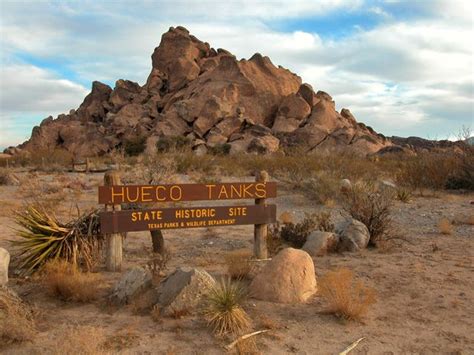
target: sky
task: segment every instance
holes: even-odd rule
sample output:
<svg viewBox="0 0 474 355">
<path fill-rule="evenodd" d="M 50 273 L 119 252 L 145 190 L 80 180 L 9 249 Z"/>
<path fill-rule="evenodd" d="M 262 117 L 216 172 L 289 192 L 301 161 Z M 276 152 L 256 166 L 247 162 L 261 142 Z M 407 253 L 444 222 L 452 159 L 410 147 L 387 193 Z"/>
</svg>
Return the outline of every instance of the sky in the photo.
<svg viewBox="0 0 474 355">
<path fill-rule="evenodd" d="M 151 69 L 151 54 L 169 27 L 181 25 L 214 48 L 226 48 L 239 58 L 248 58 L 257 52 L 269 56 L 274 64 L 283 66 L 298 74 L 316 90 L 327 91 L 336 100 L 336 109 L 349 108 L 359 122 L 363 122 L 387 136 L 418 136 L 431 139 L 453 139 L 463 126 L 474 129 L 473 96 L 474 58 L 473 1 L 451 0 L 371 1 L 367 0 L 259 1 L 238 0 L 216 1 L 87 0 L 83 1 L 0 1 L 0 148 L 18 144 L 29 138 L 32 128 L 49 115 L 56 116 L 78 107 L 90 90 L 92 81 L 99 80 L 113 87 L 117 79 L 128 79 L 144 84 Z"/>
</svg>

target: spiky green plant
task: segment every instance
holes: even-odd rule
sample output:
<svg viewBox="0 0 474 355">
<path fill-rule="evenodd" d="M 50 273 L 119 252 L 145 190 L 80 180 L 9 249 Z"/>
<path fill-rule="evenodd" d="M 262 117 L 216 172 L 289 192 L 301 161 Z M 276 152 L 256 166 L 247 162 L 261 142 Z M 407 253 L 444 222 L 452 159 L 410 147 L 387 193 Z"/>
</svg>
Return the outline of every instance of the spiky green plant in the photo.
<svg viewBox="0 0 474 355">
<path fill-rule="evenodd" d="M 19 266 L 23 273 L 30 273 L 36 270 L 46 262 L 50 260 L 62 259 L 74 263 L 83 262 L 89 270 L 93 264 L 93 252 L 100 249 L 104 243 L 104 239 L 99 230 L 99 220 L 97 210 L 83 214 L 67 223 L 62 223 L 52 214 L 37 206 L 28 205 L 21 211 L 15 213 L 15 221 L 21 228 L 16 229 L 17 234 L 21 239 L 10 241 L 14 247 L 18 249 Z"/>
<path fill-rule="evenodd" d="M 400 201 L 404 203 L 409 203 L 412 197 L 410 191 L 403 189 L 399 189 L 396 193 L 396 198 Z"/>
<path fill-rule="evenodd" d="M 249 317 L 242 307 L 242 303 L 246 296 L 244 286 L 238 282 L 232 282 L 230 279 L 226 278 L 213 286 L 207 296 L 207 301 L 206 308 L 204 313 L 209 326 L 213 329 L 214 333 L 220 336 L 231 333 L 236 334 L 249 328 L 251 322 Z"/>
</svg>

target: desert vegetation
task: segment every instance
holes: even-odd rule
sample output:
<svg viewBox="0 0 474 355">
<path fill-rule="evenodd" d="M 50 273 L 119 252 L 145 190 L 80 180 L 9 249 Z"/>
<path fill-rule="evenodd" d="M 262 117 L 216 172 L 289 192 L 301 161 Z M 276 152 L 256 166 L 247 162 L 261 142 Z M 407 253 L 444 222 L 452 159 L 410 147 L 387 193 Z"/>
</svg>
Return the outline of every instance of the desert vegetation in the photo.
<svg viewBox="0 0 474 355">
<path fill-rule="evenodd" d="M 101 280 L 99 275 L 88 272 L 83 272 L 79 270 L 76 264 L 63 260 L 51 260 L 44 265 L 41 271 L 42 273 L 41 278 L 44 285 L 52 296 L 57 297 L 65 301 L 84 302 L 88 302 L 96 300 L 99 296 L 99 292 Z"/>
<path fill-rule="evenodd" d="M 360 321 L 367 312 L 372 304 L 376 302 L 376 295 L 374 289 L 365 285 L 362 281 L 356 279 L 352 271 L 346 268 L 342 268 L 334 271 L 330 271 L 323 276 L 320 280 L 320 292 L 328 304 L 327 312 L 332 313 L 337 316 L 349 320 L 355 320 Z"/>
<path fill-rule="evenodd" d="M 217 335 L 221 335 L 232 334 L 237 335 L 242 332 L 248 330 L 251 324 L 251 321 L 248 315 L 242 307 L 242 304 L 246 296 L 246 292 L 244 286 L 238 282 L 234 282 L 229 279 L 223 279 L 213 287 L 210 290 L 207 296 L 207 305 L 205 309 L 205 315 L 208 324 Z"/>
<path fill-rule="evenodd" d="M 19 202 L 3 200 L 10 210 L 2 216 L 16 231 L 10 234 L 14 288 L 22 291 L 31 283 L 45 291 L 39 307 L 50 307 L 53 301 L 62 313 L 70 307 L 94 307 L 84 312 L 100 320 L 90 323 L 83 319 L 80 325 L 46 333 L 35 324 L 38 317 L 28 305 L 0 299 L 0 313 L 10 314 L 11 322 L 1 329 L 6 346 L 26 346 L 37 343 L 46 348 L 88 349 L 93 353 L 105 353 L 140 348 L 142 334 L 151 324 L 170 335 L 166 349 L 185 349 L 184 343 L 197 332 L 203 347 L 232 345 L 230 352 L 245 353 L 278 349 L 288 334 L 295 337 L 291 322 L 310 314 L 336 334 L 352 323 L 368 329 L 385 324 L 382 308 L 395 296 L 386 298 L 390 284 L 377 267 L 403 283 L 403 277 L 394 275 L 385 263 L 386 258 L 396 265 L 406 252 L 424 248 L 415 262 L 412 255 L 404 264 L 420 274 L 421 282 L 428 282 L 423 257 L 443 258 L 448 247 L 444 243 L 464 243 L 472 225 L 472 216 L 467 209 L 453 215 L 449 210 L 440 211 L 421 227 L 416 223 L 407 231 L 403 218 L 419 218 L 419 207 L 431 217 L 425 206 L 454 205 L 471 197 L 469 157 L 434 153 L 404 157 L 395 154 L 369 158 L 346 153 L 317 152 L 305 153 L 295 148 L 268 155 L 228 154 L 227 148 L 218 146 L 204 155 L 196 155 L 186 140 L 172 138 L 157 142 L 157 152 L 152 154 L 145 149 L 136 153 L 126 149 L 88 160 L 94 169 L 117 168 L 124 184 L 153 184 L 186 181 L 205 183 L 254 179 L 252 175 L 261 170 L 268 171 L 271 179 L 279 183 L 279 222 L 269 226 L 268 244 L 269 260 L 257 260 L 252 256 L 251 235 L 244 228 L 228 236 L 226 229 L 188 231 L 184 234 L 163 231 L 166 248 L 156 253 L 150 235 L 141 233 L 139 239 L 129 235 L 125 238 L 125 258 L 131 267 L 140 267 L 141 272 L 133 277 L 143 283 L 136 286 L 126 279 L 127 270 L 111 276 L 103 270 L 105 240 L 98 230 L 96 187 L 104 181 L 101 173 L 72 171 L 70 161 L 58 154 L 42 160 L 39 154 L 10 163 L 1 170 L 3 188 L 17 190 Z M 249 292 L 255 276 L 283 250 L 293 248 L 311 253 L 317 279 L 317 293 L 304 303 L 287 309 L 285 305 L 272 306 L 255 299 Z M 175 296 L 180 305 L 157 303 L 154 294 L 181 264 L 207 272 L 218 281 L 200 296 L 203 302 L 196 304 L 183 296 Z M 103 319 L 111 309 L 129 312 L 123 321 L 132 317 L 140 332 L 124 332 L 118 337 Z M 119 285 L 127 285 L 122 303 L 110 300 Z M 426 302 L 414 285 L 408 296 L 414 302 Z M 58 346 L 56 339 L 70 333 L 70 341 Z M 417 239 L 418 228 L 423 228 L 427 244 Z M 91 334 L 91 341 L 84 345 L 82 336 L 72 334 Z M 454 301 L 458 310 L 463 310 L 464 301 Z M 468 267 L 467 262 L 453 261 L 460 268 Z M 433 235 L 446 238 L 446 241 L 434 240 Z M 180 204 L 167 203 L 159 206 L 176 206 Z M 453 272 L 446 280 L 454 280 Z M 133 208 L 124 203 L 123 209 Z"/>
</svg>

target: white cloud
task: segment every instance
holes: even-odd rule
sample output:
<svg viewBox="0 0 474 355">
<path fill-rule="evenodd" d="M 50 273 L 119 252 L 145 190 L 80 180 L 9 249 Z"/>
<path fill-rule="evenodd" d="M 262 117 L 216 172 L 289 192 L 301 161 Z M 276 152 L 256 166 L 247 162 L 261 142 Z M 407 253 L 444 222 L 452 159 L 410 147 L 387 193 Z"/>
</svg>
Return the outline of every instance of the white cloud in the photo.
<svg viewBox="0 0 474 355">
<path fill-rule="evenodd" d="M 43 69 L 30 65 L 11 63 L 2 67 L 0 77 L 0 105 L 1 109 L 0 118 L 0 148 L 18 144 L 26 140 L 34 125 L 39 124 L 42 119 L 50 115 L 56 116 L 61 113 L 66 113 L 72 108 L 77 108 L 89 91 L 82 86 L 70 81 L 58 77 Z"/>
<path fill-rule="evenodd" d="M 28 112 L 47 111 L 54 115 L 67 111 L 72 108 L 76 108 L 88 92 L 84 87 L 73 82 L 54 76 L 49 72 L 40 68 L 31 65 L 17 64 L 13 64 L 2 68 L 0 79 L 0 92 L 1 90 L 0 103 L 3 112 Z"/>
</svg>

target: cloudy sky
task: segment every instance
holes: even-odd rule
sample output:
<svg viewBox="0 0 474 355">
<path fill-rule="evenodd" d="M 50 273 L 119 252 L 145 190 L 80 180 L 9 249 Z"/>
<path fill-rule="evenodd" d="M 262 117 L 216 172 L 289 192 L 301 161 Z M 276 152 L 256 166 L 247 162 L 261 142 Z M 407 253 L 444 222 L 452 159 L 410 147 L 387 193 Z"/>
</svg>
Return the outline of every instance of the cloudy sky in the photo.
<svg viewBox="0 0 474 355">
<path fill-rule="evenodd" d="M 90 89 L 92 80 L 99 80 L 113 86 L 118 78 L 128 79 L 143 84 L 151 68 L 150 54 L 160 41 L 161 35 L 171 26 L 183 25 L 199 38 L 215 47 L 228 49 L 239 58 L 249 58 L 255 51 L 269 56 L 274 63 L 288 68 L 298 74 L 316 90 L 323 90 L 333 95 L 338 109 L 349 108 L 357 118 L 385 135 L 418 136 L 434 139 L 453 137 L 463 125 L 474 128 L 473 107 L 473 1 L 454 0 L 371 1 L 367 0 L 276 1 L 158 1 L 144 0 L 122 1 L 2 1 L 0 5 L 0 44 L 1 48 L 0 105 L 0 148 L 20 143 L 29 137 L 32 127 L 49 115 L 55 116 L 79 105 Z"/>
</svg>

